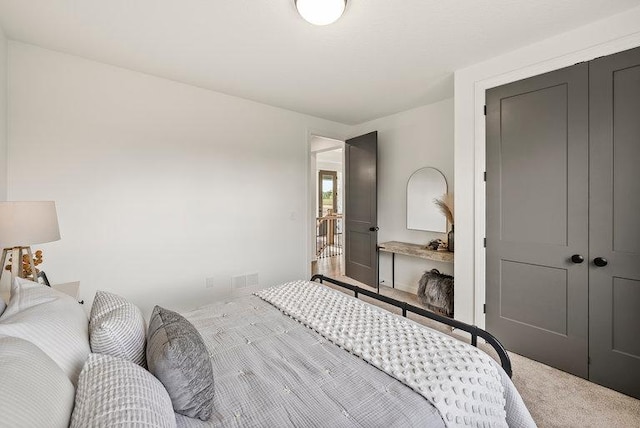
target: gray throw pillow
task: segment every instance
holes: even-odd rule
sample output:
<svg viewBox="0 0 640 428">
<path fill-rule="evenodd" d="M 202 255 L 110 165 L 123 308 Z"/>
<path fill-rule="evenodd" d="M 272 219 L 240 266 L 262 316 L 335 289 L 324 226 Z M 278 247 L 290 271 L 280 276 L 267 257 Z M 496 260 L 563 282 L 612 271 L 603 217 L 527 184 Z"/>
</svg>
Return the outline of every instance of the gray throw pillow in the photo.
<svg viewBox="0 0 640 428">
<path fill-rule="evenodd" d="M 208 351 L 202 337 L 193 325 L 182 316 L 175 312 L 155 306 L 150 320 L 147 341 L 147 362 L 149 370 L 163 383 L 171 399 L 175 412 L 189 417 L 207 420 L 211 417 L 213 410 L 214 384 L 213 373 Z"/>
<path fill-rule="evenodd" d="M 99 427 L 142 427 L 175 428 L 176 424 L 175 415 L 171 408 L 171 401 L 162 384 L 149 372 L 130 361 L 102 354 L 90 354 L 80 374 L 71 421 L 70 428 Z"/>
</svg>

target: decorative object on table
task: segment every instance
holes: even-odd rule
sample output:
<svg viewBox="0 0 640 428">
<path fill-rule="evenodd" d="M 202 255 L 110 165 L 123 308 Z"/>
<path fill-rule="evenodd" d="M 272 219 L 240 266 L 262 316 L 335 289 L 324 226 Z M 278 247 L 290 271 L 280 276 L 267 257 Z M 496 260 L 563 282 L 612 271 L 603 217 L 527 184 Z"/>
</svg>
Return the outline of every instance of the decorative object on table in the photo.
<svg viewBox="0 0 640 428">
<path fill-rule="evenodd" d="M 4 266 L 9 253 L 12 261 L 11 268 L 12 283 L 16 277 L 26 277 L 30 271 L 32 279 L 37 272 L 35 260 L 31 251 L 31 245 L 56 241 L 60 239 L 60 235 L 55 204 L 53 201 L 22 201 L 18 202 L 0 202 L 0 243 L 4 249 L 2 255 L 0 266 Z M 25 270 L 23 266 L 25 261 L 29 264 L 28 269 Z M 0 268 L 0 278 L 5 270 Z M 23 263 L 16 263 L 19 259 Z"/>
<path fill-rule="evenodd" d="M 433 200 L 433 201 L 440 210 L 447 220 L 447 221 L 451 226 L 451 228 L 447 235 L 448 239 L 448 250 L 452 252 L 454 251 L 454 203 L 452 194 L 444 194 L 441 198 L 437 198 Z"/>
<path fill-rule="evenodd" d="M 436 251 L 442 246 L 446 246 L 446 244 L 440 239 L 436 239 L 429 241 L 429 242 L 426 247 L 426 248 L 431 250 Z"/>
<path fill-rule="evenodd" d="M 426 306 L 429 310 L 449 317 L 453 317 L 454 311 L 454 277 L 446 274 L 441 274 L 437 269 L 433 269 L 424 273 L 419 282 L 419 286 L 417 295 L 420 302 Z"/>
<path fill-rule="evenodd" d="M 37 274 L 37 281 L 35 282 L 41 283 L 50 287 L 51 285 L 49 281 L 45 272 L 43 271 L 39 271 Z"/>
</svg>

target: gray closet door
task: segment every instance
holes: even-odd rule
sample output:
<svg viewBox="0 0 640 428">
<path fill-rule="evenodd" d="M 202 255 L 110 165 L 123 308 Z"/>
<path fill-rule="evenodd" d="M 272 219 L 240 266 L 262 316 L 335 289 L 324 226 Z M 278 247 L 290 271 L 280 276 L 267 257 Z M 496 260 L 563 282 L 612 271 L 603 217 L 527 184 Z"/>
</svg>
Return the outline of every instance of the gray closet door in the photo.
<svg viewBox="0 0 640 428">
<path fill-rule="evenodd" d="M 345 141 L 345 272 L 346 276 L 373 287 L 377 287 L 377 210 L 377 132 L 373 132 Z"/>
<path fill-rule="evenodd" d="M 509 350 L 582 377 L 588 376 L 588 265 L 586 261 L 588 244 L 588 67 L 586 63 L 487 90 L 487 224 L 486 323 L 488 331 L 496 335 Z"/>
<path fill-rule="evenodd" d="M 589 289 L 590 327 L 590 379 L 596 382 L 636 397 L 640 399 L 640 48 L 595 60 L 590 63 L 590 261 Z"/>
</svg>

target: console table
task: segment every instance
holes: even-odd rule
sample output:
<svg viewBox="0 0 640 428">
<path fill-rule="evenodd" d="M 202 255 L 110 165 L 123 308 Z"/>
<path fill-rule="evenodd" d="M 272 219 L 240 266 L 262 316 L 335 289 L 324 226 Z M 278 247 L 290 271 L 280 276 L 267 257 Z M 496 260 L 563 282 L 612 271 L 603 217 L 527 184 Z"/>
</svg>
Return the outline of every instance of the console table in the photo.
<svg viewBox="0 0 640 428">
<path fill-rule="evenodd" d="M 424 245 L 393 241 L 391 241 L 382 243 L 377 245 L 378 253 L 378 267 L 379 265 L 380 252 L 384 252 L 391 253 L 392 257 L 392 288 L 395 288 L 395 255 L 397 254 L 429 260 L 449 263 L 453 263 L 454 259 L 454 253 L 446 251 L 436 251 L 429 249 Z M 379 266 L 378 268 L 377 289 L 379 294 L 380 289 L 379 270 Z"/>
</svg>

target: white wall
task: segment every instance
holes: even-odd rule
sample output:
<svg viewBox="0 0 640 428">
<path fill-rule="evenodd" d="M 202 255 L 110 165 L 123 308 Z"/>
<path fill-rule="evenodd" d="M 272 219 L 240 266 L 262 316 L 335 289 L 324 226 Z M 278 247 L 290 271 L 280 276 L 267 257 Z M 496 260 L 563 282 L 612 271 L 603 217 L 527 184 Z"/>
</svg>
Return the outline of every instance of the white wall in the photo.
<svg viewBox="0 0 640 428">
<path fill-rule="evenodd" d="M 8 60 L 8 43 L 2 27 L 0 27 L 0 201 L 6 200 L 7 184 L 7 82 Z"/>
<path fill-rule="evenodd" d="M 380 229 L 378 233 L 378 242 L 392 241 L 390 240 L 424 244 L 435 238 L 446 240 L 445 234 L 430 232 L 408 230 L 406 226 L 406 185 L 411 174 L 422 167 L 436 167 L 446 176 L 449 192 L 453 192 L 454 186 L 453 137 L 453 98 L 372 121 L 355 127 L 351 135 L 359 135 L 378 130 L 378 225 Z M 444 273 L 453 273 L 453 265 L 446 263 L 434 262 L 396 255 L 396 287 L 416 293 L 418 280 L 424 271 L 435 268 Z M 380 268 L 380 280 L 391 286 L 391 255 L 381 253 Z"/>
<path fill-rule="evenodd" d="M 534 44 L 455 72 L 455 177 L 456 183 L 455 204 L 456 208 L 455 297 L 456 318 L 484 327 L 484 316 L 482 310 L 485 292 L 485 257 L 483 245 L 485 226 L 485 191 L 483 177 L 485 166 L 485 135 L 483 109 L 486 89 L 571 65 L 597 57 L 632 48 L 640 45 L 640 7 Z"/>
<path fill-rule="evenodd" d="M 311 132 L 344 137 L 349 127 L 269 106 L 20 43 L 9 42 L 9 166 L 8 195 L 11 200 L 56 200 L 62 240 L 41 246 L 45 251 L 44 269 L 53 282 L 81 280 L 81 294 L 89 306 L 97 288 L 122 294 L 141 306 L 147 315 L 155 303 L 181 309 L 204 303 L 229 285 L 231 275 L 259 272 L 261 286 L 307 276 L 307 180 L 308 138 Z M 215 288 L 204 288 L 207 277 L 214 278 Z"/>
</svg>

